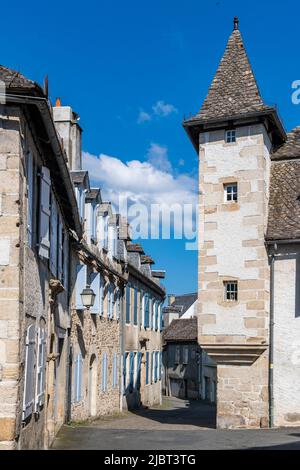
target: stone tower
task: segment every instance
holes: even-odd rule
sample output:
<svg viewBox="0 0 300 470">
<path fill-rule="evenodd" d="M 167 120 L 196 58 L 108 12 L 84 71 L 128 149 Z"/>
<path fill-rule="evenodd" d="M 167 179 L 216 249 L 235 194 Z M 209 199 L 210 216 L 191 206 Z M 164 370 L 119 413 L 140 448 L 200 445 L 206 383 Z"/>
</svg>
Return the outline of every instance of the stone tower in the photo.
<svg viewBox="0 0 300 470">
<path fill-rule="evenodd" d="M 234 18 L 234 31 L 229 38 L 226 49 L 204 102 L 198 114 L 184 122 L 184 126 L 199 156 L 199 265 L 198 272 L 199 296 L 199 343 L 217 363 L 217 428 L 268 427 L 268 386 L 269 362 L 268 358 L 269 328 L 269 290 L 270 282 L 268 256 L 265 246 L 269 192 L 270 152 L 284 141 L 285 133 L 277 114 L 276 109 L 265 105 L 261 97 L 238 27 L 238 19 Z"/>
</svg>

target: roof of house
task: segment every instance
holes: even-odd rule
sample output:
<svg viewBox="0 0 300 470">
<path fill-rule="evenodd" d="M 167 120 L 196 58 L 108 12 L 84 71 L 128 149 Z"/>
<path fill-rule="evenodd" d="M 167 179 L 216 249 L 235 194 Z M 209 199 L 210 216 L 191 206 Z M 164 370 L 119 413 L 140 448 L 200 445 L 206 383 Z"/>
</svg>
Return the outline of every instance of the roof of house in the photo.
<svg viewBox="0 0 300 470">
<path fill-rule="evenodd" d="M 0 64 L 0 78 L 5 84 L 6 88 L 13 92 L 26 89 L 31 91 L 36 92 L 40 95 L 44 95 L 42 88 L 35 82 L 28 79 L 19 72 L 6 67 Z"/>
<path fill-rule="evenodd" d="M 272 162 L 271 171 L 270 187 L 269 210 L 267 233 L 266 238 L 269 240 L 285 240 L 300 239 L 300 159 L 295 160 Z"/>
<path fill-rule="evenodd" d="M 180 316 L 181 316 L 196 302 L 198 295 L 197 293 L 190 293 L 188 294 L 178 295 L 176 296 L 174 301 L 164 308 L 164 312 L 170 312 L 174 311 L 176 312 L 180 312 Z"/>
<path fill-rule="evenodd" d="M 264 104 L 245 49 L 241 33 L 237 28 L 237 24 L 235 21 L 235 28 L 229 38 L 225 51 L 212 82 L 205 100 L 198 114 L 194 118 L 198 120 L 206 120 L 214 118 L 246 114 L 257 111 L 262 111 L 266 109 L 272 109 L 264 105 Z"/>
<path fill-rule="evenodd" d="M 272 160 L 276 160 L 276 161 L 280 160 L 300 158 L 300 125 L 288 133 L 286 142 L 278 148 L 273 151 L 271 155 Z"/>
<path fill-rule="evenodd" d="M 191 318 L 187 319 L 174 319 L 171 323 L 163 332 L 163 338 L 166 342 L 170 341 L 174 342 L 179 341 L 197 341 L 198 335 L 197 318 Z"/>
<path fill-rule="evenodd" d="M 143 247 L 138 243 L 128 243 L 127 246 L 127 251 L 130 252 L 137 252 L 143 255 L 145 254 Z"/>
<path fill-rule="evenodd" d="M 155 264 L 154 260 L 150 257 L 152 256 L 146 255 L 141 255 L 141 264 Z"/>
</svg>

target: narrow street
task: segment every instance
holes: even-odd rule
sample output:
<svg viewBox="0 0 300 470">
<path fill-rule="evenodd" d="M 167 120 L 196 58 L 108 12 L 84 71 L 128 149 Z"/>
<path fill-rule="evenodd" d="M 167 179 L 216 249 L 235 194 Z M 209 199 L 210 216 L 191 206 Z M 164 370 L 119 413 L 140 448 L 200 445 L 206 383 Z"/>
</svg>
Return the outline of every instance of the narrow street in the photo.
<svg viewBox="0 0 300 470">
<path fill-rule="evenodd" d="M 214 407 L 208 404 L 196 401 L 181 400 L 173 398 L 165 398 L 161 407 L 139 410 L 135 412 L 128 412 L 115 417 L 109 417 L 89 423 L 64 426 L 54 442 L 53 449 L 60 450 L 90 449 L 103 450 L 162 450 L 247 449 L 283 449 L 287 450 L 300 449 L 300 428 L 265 430 L 214 430 L 214 420 L 215 412 Z"/>
</svg>

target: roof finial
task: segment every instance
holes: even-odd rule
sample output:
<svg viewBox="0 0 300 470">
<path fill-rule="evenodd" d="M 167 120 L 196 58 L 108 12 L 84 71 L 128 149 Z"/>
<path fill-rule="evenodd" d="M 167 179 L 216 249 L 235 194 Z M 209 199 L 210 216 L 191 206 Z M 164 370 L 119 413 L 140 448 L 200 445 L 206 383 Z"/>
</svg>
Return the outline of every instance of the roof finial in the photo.
<svg viewBox="0 0 300 470">
<path fill-rule="evenodd" d="M 234 30 L 238 30 L 239 20 L 237 16 L 235 16 L 234 19 Z"/>
</svg>

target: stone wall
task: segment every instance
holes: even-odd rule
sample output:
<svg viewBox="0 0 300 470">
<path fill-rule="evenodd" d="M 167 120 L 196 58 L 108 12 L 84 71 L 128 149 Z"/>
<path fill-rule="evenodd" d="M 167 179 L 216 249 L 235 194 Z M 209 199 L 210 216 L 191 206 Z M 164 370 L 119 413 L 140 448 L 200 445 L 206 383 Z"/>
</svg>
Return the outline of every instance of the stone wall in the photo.
<svg viewBox="0 0 300 470">
<path fill-rule="evenodd" d="M 300 426 L 300 280 L 300 249 L 299 245 L 289 245 L 285 247 L 282 245 L 278 245 L 278 250 L 275 254 L 274 271 L 274 359 L 273 363 L 274 385 L 274 426 Z"/>
<path fill-rule="evenodd" d="M 236 143 L 225 143 L 225 130 L 207 132 L 200 135 L 199 172 L 200 205 L 199 224 L 199 289 L 198 320 L 199 342 L 206 350 L 208 344 L 218 348 L 219 360 L 223 347 L 227 349 L 221 362 L 229 364 L 228 351 L 241 345 L 245 349 L 260 345 L 262 350 L 267 348 L 268 341 L 269 305 L 269 273 L 268 258 L 264 242 L 264 236 L 267 219 L 268 188 L 270 161 L 269 154 L 270 142 L 263 125 L 258 124 L 236 128 Z M 238 301 L 226 301 L 224 294 L 224 281 L 238 281 Z M 226 202 L 224 194 L 224 185 L 235 182 L 238 186 L 238 202 Z M 242 373 L 242 366 L 229 367 L 221 365 L 219 367 L 218 378 L 227 373 L 226 380 L 236 380 L 236 374 Z M 249 376 L 256 377 L 256 369 L 260 367 L 264 375 L 263 384 L 267 379 L 267 370 L 262 359 L 254 365 L 245 366 Z M 229 385 L 222 381 L 218 386 L 218 409 L 222 410 L 223 390 Z M 267 395 L 253 392 L 253 400 L 261 401 L 258 409 L 266 407 Z M 240 390 L 240 398 L 244 403 L 248 402 L 251 410 L 251 393 Z M 254 419 L 244 415 L 244 426 L 254 423 Z M 218 420 L 218 426 L 226 426 L 226 419 Z M 228 410 L 228 426 L 233 426 Z M 256 421 L 256 425 L 260 425 L 260 415 Z M 237 357 L 241 364 L 243 359 Z"/>
</svg>

